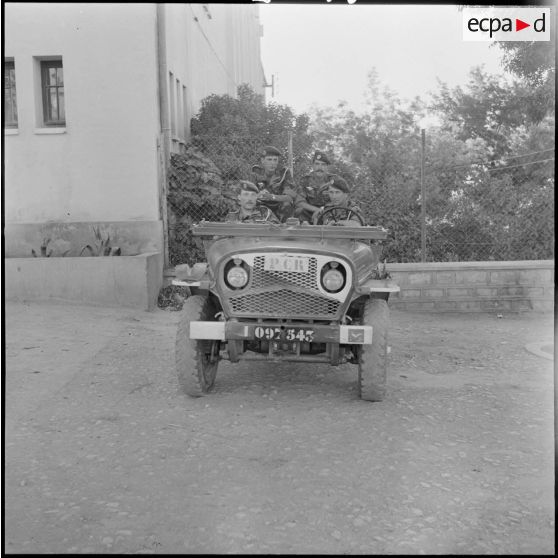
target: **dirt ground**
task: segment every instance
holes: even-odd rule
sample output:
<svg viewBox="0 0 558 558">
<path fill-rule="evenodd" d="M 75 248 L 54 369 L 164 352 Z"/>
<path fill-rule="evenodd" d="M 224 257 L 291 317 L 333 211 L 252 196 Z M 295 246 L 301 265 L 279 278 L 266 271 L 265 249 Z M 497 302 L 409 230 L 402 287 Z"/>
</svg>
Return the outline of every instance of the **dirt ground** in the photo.
<svg viewBox="0 0 558 558">
<path fill-rule="evenodd" d="M 174 368 L 174 349 L 177 312 L 162 310 L 145 312 L 54 303 L 7 304 L 5 310 L 5 552 L 10 553 L 140 553 L 511 554 L 554 554 L 554 414 L 553 315 L 541 314 L 429 314 L 392 311 L 390 367 L 387 398 L 379 404 L 358 399 L 355 366 L 220 364 L 215 391 L 208 397 L 193 399 L 179 393 Z"/>
</svg>

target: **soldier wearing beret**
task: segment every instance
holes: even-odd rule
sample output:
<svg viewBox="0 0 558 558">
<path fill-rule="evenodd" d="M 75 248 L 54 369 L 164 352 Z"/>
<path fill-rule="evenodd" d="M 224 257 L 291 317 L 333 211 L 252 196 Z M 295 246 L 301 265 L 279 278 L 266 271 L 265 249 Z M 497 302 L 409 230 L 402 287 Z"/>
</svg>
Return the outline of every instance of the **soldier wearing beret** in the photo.
<svg viewBox="0 0 558 558">
<path fill-rule="evenodd" d="M 294 210 L 294 203 L 297 195 L 289 169 L 284 167 L 279 167 L 279 160 L 281 153 L 278 149 L 272 146 L 267 146 L 263 148 L 261 156 L 260 165 L 254 165 L 252 168 L 252 181 L 258 186 L 260 193 L 258 198 L 261 204 L 272 209 L 282 222 L 292 215 Z"/>
<path fill-rule="evenodd" d="M 328 202 L 327 193 L 328 186 L 336 176 L 329 172 L 330 159 L 323 151 L 315 151 L 312 161 L 312 168 L 311 172 L 305 175 L 300 179 L 298 193 L 295 203 L 295 215 L 302 221 L 312 222 L 313 215 Z"/>
<path fill-rule="evenodd" d="M 240 183 L 238 199 L 239 203 L 239 209 L 228 214 L 226 218 L 226 222 L 239 222 L 248 223 L 262 221 L 277 223 L 280 222 L 269 208 L 257 204 L 259 191 L 257 186 L 253 183 L 248 181 L 241 181 Z"/>
<path fill-rule="evenodd" d="M 323 224 L 330 225 L 332 224 L 346 226 L 361 226 L 364 221 L 361 210 L 350 198 L 348 184 L 342 177 L 335 176 L 329 185 L 327 191 L 329 201 L 314 214 L 313 221 L 315 224 L 320 216 L 324 215 L 323 220 Z M 335 209 L 326 213 L 326 210 L 335 207 L 344 209 Z M 362 222 L 358 219 L 360 215 Z M 350 210 L 353 214 L 348 214 Z"/>
</svg>

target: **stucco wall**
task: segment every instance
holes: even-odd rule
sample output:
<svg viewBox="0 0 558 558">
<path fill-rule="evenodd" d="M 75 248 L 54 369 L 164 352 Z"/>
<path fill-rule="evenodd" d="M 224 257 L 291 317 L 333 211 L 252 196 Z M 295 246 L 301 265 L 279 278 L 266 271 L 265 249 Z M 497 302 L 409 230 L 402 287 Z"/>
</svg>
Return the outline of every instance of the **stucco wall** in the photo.
<svg viewBox="0 0 558 558">
<path fill-rule="evenodd" d="M 5 295 L 7 300 L 26 301 L 52 299 L 107 306 L 120 306 L 151 310 L 156 307 L 158 294 L 162 284 L 163 257 L 161 253 L 147 253 L 135 256 L 111 257 L 43 258 L 9 258 L 5 260 Z"/>
<path fill-rule="evenodd" d="M 155 220 L 159 219 L 157 141 L 159 127 L 157 85 L 156 9 L 154 4 L 57 4 L 5 3 L 5 57 L 13 57 L 15 63 L 18 109 L 18 130 L 5 133 L 5 220 L 14 223 L 31 223 L 50 221 L 96 221 Z M 63 56 L 66 122 L 65 132 L 37 130 L 40 90 L 34 70 L 35 56 Z"/>
<path fill-rule="evenodd" d="M 15 61 L 18 114 L 18 129 L 5 131 L 5 218 L 8 223 L 115 221 L 147 221 L 159 219 L 159 166 L 157 142 L 160 131 L 158 88 L 157 11 L 156 4 L 34 3 L 5 3 L 5 57 Z M 172 150 L 177 152 L 189 135 L 189 121 L 199 109 L 203 98 L 211 94 L 236 94 L 237 85 L 247 82 L 262 94 L 264 78 L 261 64 L 259 9 L 257 5 L 227 4 L 182 4 L 165 4 L 167 70 L 173 74 L 170 105 L 174 106 Z M 41 101 L 38 57 L 63 57 L 66 127 L 62 129 L 40 129 Z"/>
<path fill-rule="evenodd" d="M 166 51 L 167 49 L 168 72 L 172 72 L 175 85 L 177 79 L 180 83 L 179 91 L 173 93 L 177 117 L 183 111 L 187 130 L 184 138 L 181 133 L 180 124 L 173 132 L 173 151 L 178 152 L 180 140 L 189 139 L 189 122 L 198 111 L 204 98 L 212 94 L 226 94 L 236 96 L 237 87 L 243 83 L 249 83 L 257 93 L 263 94 L 265 79 L 261 62 L 260 42 L 261 30 L 259 18 L 259 6 L 238 4 L 166 4 L 165 9 L 165 22 L 167 34 Z M 186 103 L 179 97 L 186 94 Z"/>
</svg>

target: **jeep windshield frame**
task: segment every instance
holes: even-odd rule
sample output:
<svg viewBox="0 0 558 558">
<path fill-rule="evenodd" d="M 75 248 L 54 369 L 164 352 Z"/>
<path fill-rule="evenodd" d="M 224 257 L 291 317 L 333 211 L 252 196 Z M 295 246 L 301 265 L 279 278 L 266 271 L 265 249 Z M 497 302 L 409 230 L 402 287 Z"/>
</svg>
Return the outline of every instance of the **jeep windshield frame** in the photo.
<svg viewBox="0 0 558 558">
<path fill-rule="evenodd" d="M 193 236 L 214 236 L 255 237 L 296 238 L 306 239 L 310 238 L 327 239 L 386 240 L 389 231 L 380 226 L 340 226 L 300 224 L 296 225 L 280 224 L 267 222 L 257 223 L 235 223 L 202 221 L 191 226 Z"/>
</svg>

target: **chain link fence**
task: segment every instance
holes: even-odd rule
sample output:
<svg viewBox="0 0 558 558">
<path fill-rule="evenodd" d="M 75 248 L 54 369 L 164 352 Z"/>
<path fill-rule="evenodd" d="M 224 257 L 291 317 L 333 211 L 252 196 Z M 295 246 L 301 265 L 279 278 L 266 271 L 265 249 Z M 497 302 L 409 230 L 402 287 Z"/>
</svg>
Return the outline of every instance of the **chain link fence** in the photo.
<svg viewBox="0 0 558 558">
<path fill-rule="evenodd" d="M 421 262 L 554 259 L 554 152 L 528 154 L 496 162 L 482 162 L 450 167 L 426 165 L 421 173 L 420 151 L 415 150 L 402 162 L 385 154 L 373 160 L 348 159 L 333 155 L 334 162 L 330 170 L 346 179 L 352 187 L 351 197 L 360 206 L 368 224 L 382 226 L 390 230 L 389 238 L 384 245 L 384 256 L 388 262 Z M 237 208 L 236 199 L 239 181 L 250 179 L 252 165 L 259 164 L 261 148 L 268 142 L 253 138 L 194 137 L 182 153 L 171 155 L 168 190 L 169 262 L 171 266 L 186 263 L 191 264 L 206 259 L 200 239 L 192 236 L 190 226 L 202 220 L 223 221 L 228 212 Z M 280 164 L 292 165 L 295 182 L 311 169 L 311 158 L 315 149 L 325 147 L 317 142 L 292 145 L 286 133 L 283 142 L 274 144 L 284 155 Z M 424 196 L 425 212 L 421 205 Z"/>
</svg>

